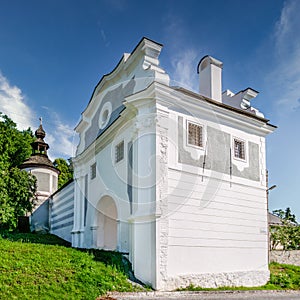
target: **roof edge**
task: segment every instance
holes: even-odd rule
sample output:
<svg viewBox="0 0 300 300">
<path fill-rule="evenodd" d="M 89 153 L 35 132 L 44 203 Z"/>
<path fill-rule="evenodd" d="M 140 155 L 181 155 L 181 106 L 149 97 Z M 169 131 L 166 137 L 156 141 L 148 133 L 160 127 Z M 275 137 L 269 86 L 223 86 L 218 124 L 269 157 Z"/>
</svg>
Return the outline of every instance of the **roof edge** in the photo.
<svg viewBox="0 0 300 300">
<path fill-rule="evenodd" d="M 104 80 L 115 72 L 121 64 L 123 61 L 124 65 L 134 54 L 141 45 L 146 41 L 155 44 L 160 47 L 163 47 L 163 44 L 157 42 L 151 39 L 144 36 L 138 43 L 132 51 L 131 51 L 129 55 L 127 55 L 123 54 L 121 58 L 117 64 L 112 71 L 108 73 L 103 75 L 94 88 L 94 89 L 91 96 L 89 101 L 86 107 L 82 112 L 81 115 L 83 115 L 87 110 L 95 95 L 95 93 L 100 85 Z M 74 129 L 76 130 L 79 126 L 82 120 L 83 119 L 81 119 Z"/>
</svg>

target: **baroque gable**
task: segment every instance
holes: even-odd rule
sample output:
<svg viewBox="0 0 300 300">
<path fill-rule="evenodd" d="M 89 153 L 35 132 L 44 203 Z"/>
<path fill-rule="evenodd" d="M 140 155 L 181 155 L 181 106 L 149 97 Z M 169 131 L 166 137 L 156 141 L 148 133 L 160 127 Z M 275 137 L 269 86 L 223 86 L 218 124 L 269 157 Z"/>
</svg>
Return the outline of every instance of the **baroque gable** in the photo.
<svg viewBox="0 0 300 300">
<path fill-rule="evenodd" d="M 125 109 L 124 102 L 126 97 L 136 93 L 145 89 L 154 81 L 169 85 L 169 77 L 159 65 L 158 58 L 162 48 L 162 45 L 146 38 L 143 38 L 131 54 L 125 53 L 114 70 L 110 73 L 103 76 L 95 88 L 87 107 L 82 114 L 81 119 L 75 130 L 80 136 L 80 142 L 77 149 L 77 154 L 81 153 L 90 145 L 119 118 L 121 112 Z"/>
</svg>

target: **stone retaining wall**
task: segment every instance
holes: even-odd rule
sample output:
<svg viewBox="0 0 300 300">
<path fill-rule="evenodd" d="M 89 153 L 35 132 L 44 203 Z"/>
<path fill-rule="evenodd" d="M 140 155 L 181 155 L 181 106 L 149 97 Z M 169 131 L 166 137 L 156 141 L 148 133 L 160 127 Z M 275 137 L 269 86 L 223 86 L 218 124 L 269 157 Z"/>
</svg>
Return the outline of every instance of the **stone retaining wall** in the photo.
<svg viewBox="0 0 300 300">
<path fill-rule="evenodd" d="M 276 262 L 284 264 L 289 264 L 293 265 L 300 266 L 300 250 L 283 251 L 279 250 L 281 251 L 275 250 L 277 251 L 271 251 L 270 254 L 270 262 Z"/>
</svg>

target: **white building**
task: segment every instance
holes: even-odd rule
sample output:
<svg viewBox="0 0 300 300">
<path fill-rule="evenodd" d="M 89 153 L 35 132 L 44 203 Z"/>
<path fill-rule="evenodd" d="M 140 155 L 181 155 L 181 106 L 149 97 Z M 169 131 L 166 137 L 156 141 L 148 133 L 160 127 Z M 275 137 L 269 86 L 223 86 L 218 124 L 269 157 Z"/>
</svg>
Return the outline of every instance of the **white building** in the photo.
<svg viewBox="0 0 300 300">
<path fill-rule="evenodd" d="M 56 168 L 48 157 L 47 153 L 49 146 L 44 140 L 46 134 L 43 128 L 41 118 L 40 119 L 40 124 L 38 128 L 35 132 L 35 141 L 31 144 L 32 148 L 32 152 L 31 156 L 27 159 L 20 165 L 20 169 L 25 170 L 36 176 L 37 182 L 37 186 L 36 197 L 37 199 L 35 208 L 37 208 L 47 200 L 51 195 L 57 191 L 58 185 L 58 180 L 59 170 Z"/>
<path fill-rule="evenodd" d="M 192 284 L 205 287 L 228 286 L 257 286 L 265 284 L 269 278 L 268 261 L 268 222 L 266 188 L 266 176 L 265 137 L 275 129 L 256 108 L 251 107 L 250 100 L 256 96 L 257 92 L 249 88 L 235 94 L 228 90 L 222 94 L 222 62 L 209 56 L 203 57 L 198 66 L 200 89 L 199 94 L 177 87 L 170 86 L 169 75 L 160 67 L 158 58 L 163 46 L 144 37 L 131 54 L 125 54 L 112 72 L 104 76 L 97 85 L 76 129 L 81 138 L 73 161 L 75 174 L 73 183 L 57 193 L 52 199 L 51 232 L 70 240 L 75 247 L 115 250 L 128 254 L 136 277 L 158 290 L 170 290 Z"/>
</svg>

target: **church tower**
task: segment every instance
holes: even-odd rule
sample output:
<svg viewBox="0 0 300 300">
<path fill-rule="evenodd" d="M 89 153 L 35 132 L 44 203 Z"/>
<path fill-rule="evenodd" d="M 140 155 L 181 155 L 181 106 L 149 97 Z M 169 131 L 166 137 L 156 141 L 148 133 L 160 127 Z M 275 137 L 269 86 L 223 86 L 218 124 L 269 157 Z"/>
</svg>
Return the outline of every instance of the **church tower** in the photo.
<svg viewBox="0 0 300 300">
<path fill-rule="evenodd" d="M 49 145 L 44 141 L 46 134 L 43 128 L 42 124 L 42 120 L 40 117 L 40 124 L 38 128 L 35 132 L 35 141 L 31 144 L 32 148 L 32 153 L 30 157 L 26 160 L 24 162 L 20 167 L 28 172 L 32 173 L 37 179 L 37 189 L 36 193 L 37 199 L 37 204 L 35 208 L 39 207 L 43 202 L 57 190 L 58 184 L 58 180 L 59 170 L 55 168 L 53 164 L 49 158 L 48 159 L 47 150 L 49 149 Z"/>
</svg>

